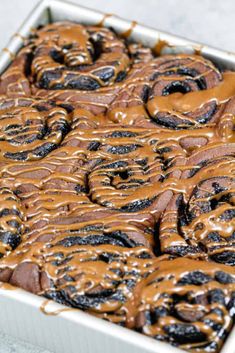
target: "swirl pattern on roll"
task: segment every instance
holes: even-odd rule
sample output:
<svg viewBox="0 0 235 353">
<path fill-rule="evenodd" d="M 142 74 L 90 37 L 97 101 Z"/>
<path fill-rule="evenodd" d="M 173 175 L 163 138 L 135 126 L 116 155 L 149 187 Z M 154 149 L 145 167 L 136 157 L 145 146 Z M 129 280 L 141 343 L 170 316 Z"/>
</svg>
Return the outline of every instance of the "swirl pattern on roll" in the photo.
<svg viewBox="0 0 235 353">
<path fill-rule="evenodd" d="M 107 117 L 115 123 L 129 124 L 154 129 L 160 129 L 162 136 L 174 133 L 173 138 L 180 140 L 182 146 L 190 151 L 196 147 L 206 145 L 212 138 L 219 142 L 218 131 L 220 129 L 219 125 L 224 116 L 233 116 L 235 107 L 234 95 L 235 95 L 234 85 L 235 81 L 235 76 L 233 72 L 226 72 L 222 74 L 211 62 L 199 56 L 182 54 L 180 55 L 168 55 L 154 59 L 144 64 L 137 70 L 130 75 L 129 81 L 127 81 L 109 107 Z M 230 136 L 224 136 L 225 140 Z"/>
<path fill-rule="evenodd" d="M 32 64 L 32 73 L 39 88 L 52 89 L 68 89 L 93 90 L 108 85 L 113 82 L 121 80 L 125 73 L 129 63 L 129 59 L 126 53 L 126 49 L 123 43 L 110 31 L 104 28 L 96 28 L 91 27 L 85 28 L 81 25 L 68 23 L 53 24 L 43 28 L 35 34 L 36 39 L 32 38 L 32 45 L 36 47 Z"/>
<path fill-rule="evenodd" d="M 234 273 L 226 266 L 211 264 L 202 261 L 186 260 L 181 258 L 170 261 L 163 261 L 159 263 L 159 268 L 151 274 L 136 287 L 136 301 L 132 304 L 137 306 L 131 311 L 128 319 L 130 327 L 135 326 L 137 330 L 147 335 L 159 340 L 168 342 L 190 352 L 199 352 L 203 351 L 216 352 L 219 350 L 224 339 L 227 335 L 231 327 L 234 314 L 234 302 L 235 298 L 234 285 L 235 278 Z"/>
<path fill-rule="evenodd" d="M 176 142 L 158 140 L 158 136 L 145 129 L 131 129 L 127 127 L 118 128 L 114 125 L 109 125 L 105 128 L 91 129 L 85 125 L 86 119 L 82 111 L 74 111 L 72 129 L 64 139 L 59 149 L 53 151 L 36 164 L 32 161 L 4 165 L 0 171 L 1 175 L 10 180 L 16 191 L 20 195 L 23 205 L 27 208 L 28 228 L 37 232 L 44 233 L 41 227 L 43 221 L 46 234 L 68 237 L 70 232 L 78 237 L 73 239 L 78 245 L 85 244 L 96 245 L 105 243 L 128 247 L 143 245 L 151 248 L 155 248 L 154 236 L 155 232 L 155 224 L 171 199 L 176 186 L 171 184 L 171 179 L 178 180 L 182 173 L 181 169 L 186 161 L 185 152 Z M 73 129 L 75 126 L 83 126 L 83 130 Z M 156 252 L 160 251 L 157 245 Z"/>
<path fill-rule="evenodd" d="M 235 214 L 234 201 L 235 179 L 235 72 L 218 70 L 215 64 L 202 56 L 181 54 L 156 56 L 154 50 L 126 38 L 137 24 L 119 35 L 111 29 L 102 28 L 103 21 L 95 26 L 66 22 L 49 24 L 34 31 L 12 63 L 0 77 L 0 280 L 33 293 L 67 306 L 74 310 L 78 309 L 194 353 L 219 352 L 232 327 L 235 309 Z"/>
<path fill-rule="evenodd" d="M 42 158 L 59 145 L 70 128 L 70 115 L 62 108 L 53 106 L 48 102 L 38 101 L 28 98 L 22 99 L 4 99 L 0 100 L 0 117 L 1 121 L 0 134 L 0 153 L 2 158 L 13 160 L 29 160 Z"/>
<path fill-rule="evenodd" d="M 0 212 L 0 257 L 8 254 L 20 244 L 24 231 L 24 223 L 23 223 L 25 219 L 24 215 L 24 211 L 19 199 L 17 197 L 8 187 L 2 186 L 0 189 L 1 211 Z"/>
<path fill-rule="evenodd" d="M 126 319 L 125 313 L 122 309 L 122 305 L 127 301 L 133 291 L 134 285 L 151 272 L 153 267 L 152 260 L 152 254 L 147 248 L 139 247 L 132 249 L 105 244 L 96 247 L 87 245 L 76 246 L 76 245 L 68 242 L 63 244 L 57 239 L 42 248 L 38 242 L 31 252 L 24 256 L 24 260 L 11 271 L 10 280 L 11 284 L 20 286 L 34 293 L 39 293 L 60 303 L 76 308 L 82 309 L 95 314 L 101 315 L 105 318 L 123 325 Z M 13 254 L 8 261 L 14 261 Z"/>
<path fill-rule="evenodd" d="M 234 203 L 234 168 L 235 144 L 218 144 L 218 145 L 199 151 L 191 156 L 185 164 L 191 167 L 182 173 L 182 193 L 176 194 L 172 199 L 162 217 L 160 229 L 160 237 L 163 251 L 182 256 L 189 255 L 187 256 L 208 258 L 214 261 L 235 266 L 234 241 L 234 218 L 235 214 Z"/>
<path fill-rule="evenodd" d="M 89 162 L 83 167 L 86 168 L 87 185 L 91 201 L 109 209 L 117 210 L 127 213 L 133 213 L 141 211 L 152 210 L 152 214 L 159 212 L 164 208 L 171 196 L 171 191 L 164 187 L 164 181 L 168 178 L 173 177 L 178 178 L 180 174 L 180 166 L 184 164 L 185 158 L 185 152 L 177 143 L 169 141 L 165 142 L 159 141 L 157 136 L 145 130 L 140 131 L 126 128 L 118 129 L 114 126 L 101 129 L 96 129 L 96 133 L 79 134 L 77 131 L 74 135 L 74 139 L 89 139 L 94 136 L 92 144 L 88 147 L 91 151 L 88 157 Z M 99 134 L 102 138 L 102 142 L 100 140 Z"/>
<path fill-rule="evenodd" d="M 87 108 L 95 113 L 104 112 L 122 86 L 122 82 L 126 80 L 130 72 L 140 65 L 140 61 L 149 61 L 152 57 L 151 50 L 140 45 L 126 45 L 124 40 L 120 38 L 112 31 L 106 28 L 87 26 L 69 22 L 63 22 L 45 26 L 34 33 L 20 52 L 10 67 L 2 77 L 0 84 L 0 94 L 5 93 L 13 96 L 33 94 L 43 98 L 49 95 L 51 99 L 59 101 L 68 101 L 80 108 Z"/>
</svg>

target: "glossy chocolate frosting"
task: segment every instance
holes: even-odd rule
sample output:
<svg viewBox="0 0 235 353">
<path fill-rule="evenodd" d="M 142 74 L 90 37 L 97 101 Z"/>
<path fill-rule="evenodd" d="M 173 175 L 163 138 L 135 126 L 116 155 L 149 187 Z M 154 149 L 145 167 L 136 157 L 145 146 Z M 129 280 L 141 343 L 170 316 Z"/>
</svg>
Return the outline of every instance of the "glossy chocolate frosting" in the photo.
<svg viewBox="0 0 235 353">
<path fill-rule="evenodd" d="M 130 29 L 119 35 L 102 26 L 107 15 L 96 27 L 67 22 L 54 23 L 35 30 L 0 79 L 0 267 L 0 280 L 8 285 L 16 286 L 66 305 L 73 309 L 81 309 L 96 316 L 174 345 L 191 352 L 218 352 L 232 327 L 235 313 L 235 210 L 234 204 L 235 182 L 235 150 L 234 127 L 235 105 L 235 73 L 230 71 L 221 72 L 213 63 L 199 55 L 180 54 L 158 56 L 165 43 L 160 42 L 152 49 L 127 40 L 136 24 L 132 23 Z M 41 309 L 46 312 L 46 303 Z"/>
</svg>

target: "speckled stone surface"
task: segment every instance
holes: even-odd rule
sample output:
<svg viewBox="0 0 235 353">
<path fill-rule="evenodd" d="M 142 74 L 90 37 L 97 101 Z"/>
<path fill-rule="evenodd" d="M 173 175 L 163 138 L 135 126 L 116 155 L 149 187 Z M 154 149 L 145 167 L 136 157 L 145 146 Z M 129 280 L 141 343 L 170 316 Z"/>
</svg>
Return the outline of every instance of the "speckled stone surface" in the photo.
<svg viewBox="0 0 235 353">
<path fill-rule="evenodd" d="M 198 41 L 209 44 L 222 49 L 235 52 L 235 43 L 234 39 L 235 27 L 235 22 L 233 18 L 235 11 L 235 0 L 201 0 L 197 1 L 189 0 L 146 0 L 144 1 L 130 0 L 69 0 L 77 3 L 109 13 L 114 13 L 131 20 L 136 20 L 144 24 Z M 0 0 L 0 49 L 5 46 L 9 38 L 18 28 L 31 9 L 39 0 Z M 19 341 L 0 333 L 0 353 L 51 353 Z"/>
<path fill-rule="evenodd" d="M 14 338 L 4 334 L 0 332 L 0 353 L 52 353 L 46 350 L 43 350 L 25 342 L 22 342 Z M 64 352 L 67 353 L 69 352 Z"/>
</svg>

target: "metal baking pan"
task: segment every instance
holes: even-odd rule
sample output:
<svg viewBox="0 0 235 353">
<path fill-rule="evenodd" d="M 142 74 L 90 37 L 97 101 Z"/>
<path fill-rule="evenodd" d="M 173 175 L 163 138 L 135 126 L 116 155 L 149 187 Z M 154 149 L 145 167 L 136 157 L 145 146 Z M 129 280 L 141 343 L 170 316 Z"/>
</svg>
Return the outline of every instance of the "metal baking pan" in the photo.
<svg viewBox="0 0 235 353">
<path fill-rule="evenodd" d="M 69 309 L 52 301 L 46 303 L 45 299 L 22 290 L 0 283 L 0 330 L 15 337 L 22 339 L 57 353 L 118 353 L 122 352 L 131 353 L 179 353 L 184 351 L 173 347 L 166 343 L 161 342 L 97 318 L 75 309 Z M 34 9 L 17 33 L 13 34 L 8 44 L 0 53 L 0 75 L 9 66 L 15 55 L 22 46 L 25 38 L 37 27 L 48 23 L 63 20 L 67 20 L 96 25 L 101 23 L 105 26 L 114 28 L 117 33 L 128 33 L 131 40 L 141 42 L 145 45 L 153 48 L 157 48 L 159 53 L 199 53 L 211 60 L 222 69 L 235 69 L 235 53 L 227 52 L 194 42 L 125 20 L 113 15 L 108 15 L 63 1 L 55 0 L 43 0 Z M 220 353 L 235 353 L 235 327 L 227 339 Z"/>
</svg>

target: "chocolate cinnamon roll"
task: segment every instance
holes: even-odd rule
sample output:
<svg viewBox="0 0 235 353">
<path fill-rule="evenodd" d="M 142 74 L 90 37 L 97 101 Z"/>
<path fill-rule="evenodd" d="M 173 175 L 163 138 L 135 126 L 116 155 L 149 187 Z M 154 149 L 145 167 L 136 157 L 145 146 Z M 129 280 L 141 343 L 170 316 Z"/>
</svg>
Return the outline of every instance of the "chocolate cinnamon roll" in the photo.
<svg viewBox="0 0 235 353">
<path fill-rule="evenodd" d="M 163 261 L 159 263 L 158 269 L 140 282 L 136 288 L 135 302 L 126 303 L 126 307 L 129 312 L 128 322 L 130 327 L 134 327 L 141 332 L 156 339 L 167 342 L 184 350 L 191 352 L 218 352 L 230 329 L 233 323 L 235 294 L 235 273 L 233 269 L 223 265 L 179 258 L 171 261 Z M 133 312 L 137 314 L 133 317 Z"/>
<path fill-rule="evenodd" d="M 80 188 L 86 191 L 91 202 L 111 210 L 126 213 L 136 213 L 150 211 L 157 218 L 162 210 L 165 208 L 172 196 L 172 191 L 164 187 L 164 180 L 172 177 L 179 178 L 181 171 L 180 166 L 184 165 L 185 157 L 185 151 L 175 142 L 158 140 L 159 137 L 145 129 L 132 129 L 127 127 L 117 128 L 115 124 L 95 130 L 77 131 L 70 135 L 71 144 L 74 146 L 82 140 L 83 144 L 89 141 L 87 157 L 88 162 L 84 164 L 83 168 L 84 178 Z"/>
<path fill-rule="evenodd" d="M 9 160 L 32 160 L 41 159 L 58 146 L 70 128 L 70 122 L 71 118 L 67 111 L 60 107 L 56 107 L 45 101 L 37 101 L 30 98 L 21 98 L 17 99 L 0 99 L 0 117 L 1 121 L 0 134 L 0 157 Z"/>
<path fill-rule="evenodd" d="M 13 63 L 3 76 L 0 82 L 0 94 L 5 93 L 13 95 L 22 95 L 35 94 L 39 97 L 43 98 L 47 97 L 60 102 L 68 101 L 79 108 L 85 108 L 97 113 L 105 111 L 119 90 L 119 83 L 124 82 L 130 70 L 141 60 L 147 61 L 152 58 L 151 50 L 140 46 L 128 45 L 111 30 L 99 27 L 87 26 L 69 22 L 60 22 L 48 25 L 36 30 L 19 54 Z"/>
<path fill-rule="evenodd" d="M 184 150 L 175 142 L 158 140 L 158 136 L 145 129 L 136 129 L 125 127 L 119 128 L 115 125 L 111 125 L 104 128 L 73 130 L 68 133 L 59 149 L 51 153 L 38 163 L 30 162 L 26 165 L 22 162 L 2 168 L 3 177 L 13 179 L 18 193 L 20 193 L 23 205 L 27 208 L 27 215 L 30 220 L 29 229 L 44 233 L 41 228 L 43 219 L 47 234 L 67 234 L 71 231 L 78 237 L 71 240 L 78 244 L 100 244 L 107 243 L 126 246 L 144 245 L 153 248 L 159 248 L 154 244 L 155 228 L 155 223 L 172 198 L 175 185 L 170 186 L 170 180 L 174 180 L 173 185 L 179 178 L 186 160 Z M 92 229 L 91 233 L 78 223 L 86 222 Z M 75 118 L 75 124 L 79 123 Z"/>
<path fill-rule="evenodd" d="M 198 56 L 180 56 L 164 57 L 158 60 L 161 61 L 154 77 L 154 83 L 151 90 L 148 103 L 147 108 L 151 116 L 158 125 L 172 129 L 180 129 L 189 128 L 196 125 L 205 124 L 216 120 L 218 109 L 216 99 L 207 101 L 208 91 L 214 88 L 219 85 L 223 78 L 218 69 L 210 62 Z M 205 99 L 202 106 L 194 107 L 195 101 L 199 95 L 195 94 L 191 96 L 191 100 L 192 108 L 184 102 L 181 107 L 181 100 L 188 99 L 183 95 L 192 92 L 197 92 L 200 91 L 207 91 L 200 95 Z M 177 107 L 174 106 L 174 98 L 179 102 Z M 157 97 L 169 97 L 160 99 Z M 169 106 L 172 101 L 173 107 Z M 183 110 L 185 106 L 186 111 Z"/>
<path fill-rule="evenodd" d="M 24 230 L 24 222 L 25 220 L 24 211 L 19 199 L 18 199 L 16 194 L 14 194 L 8 187 L 2 186 L 0 188 L 0 198 L 1 202 L 0 219 L 0 257 L 8 254 L 12 250 L 16 248 L 20 244 Z"/>
<path fill-rule="evenodd" d="M 132 248 L 143 245 L 149 248 L 153 247 L 153 236 L 154 220 L 150 215 L 144 214 L 141 215 L 135 214 L 131 216 L 96 207 L 92 204 L 85 203 L 85 198 L 71 196 L 71 200 L 67 200 L 63 202 L 62 198 L 67 196 L 64 192 L 62 196 L 39 193 L 38 198 L 39 202 L 31 202 L 27 200 L 27 206 L 30 203 L 36 207 L 36 211 L 31 212 L 27 212 L 28 218 L 27 224 L 29 228 L 28 237 L 29 241 L 25 243 L 21 246 L 25 249 L 31 248 L 32 243 L 43 241 L 47 242 L 55 239 L 58 244 L 65 246 L 73 246 L 87 245 L 98 246 L 106 244 L 115 245 L 121 247 Z M 50 209 L 52 209 L 50 216 L 47 215 Z M 52 202 L 51 208 L 47 203 Z M 70 210 L 66 209 L 66 205 Z M 74 202 L 77 201 L 77 206 Z"/>
<path fill-rule="evenodd" d="M 62 241 L 71 241 L 79 245 L 88 244 L 93 245 L 106 244 L 115 244 L 119 246 L 131 247 L 139 245 L 153 246 L 154 221 L 154 217 L 145 210 L 142 214 L 137 213 L 129 215 L 115 208 L 109 207 L 105 207 L 92 200 L 88 187 L 87 176 L 91 167 L 90 163 L 88 168 L 86 158 L 83 154 L 86 150 L 71 146 L 64 145 L 58 150 L 52 153 L 36 164 L 33 161 L 26 164 L 22 162 L 11 164 L 2 168 L 2 175 L 14 185 L 16 193 L 20 195 L 22 203 L 26 209 L 27 214 L 28 236 L 31 239 L 44 234 L 42 227 L 46 227 L 45 232 L 48 237 L 60 236 L 66 238 Z M 166 200 L 161 207 L 165 207 Z M 91 153 L 88 149 L 86 153 Z M 93 162 L 97 162 L 96 158 Z M 144 208 L 148 206 L 144 204 Z"/>
<path fill-rule="evenodd" d="M 182 54 L 178 55 L 167 55 L 153 59 L 138 67 L 138 70 L 134 71 L 129 77 L 130 81 L 136 81 L 136 93 L 140 88 L 146 91 L 144 95 L 145 101 L 153 99 L 155 97 L 168 96 L 177 93 L 179 98 L 180 94 L 184 94 L 197 91 L 206 90 L 216 87 L 222 80 L 222 75 L 218 69 L 208 60 L 205 59 L 200 56 Z M 126 107 L 128 107 L 131 102 L 126 101 Z M 146 107 L 152 108 L 154 104 L 150 104 Z M 155 104 L 157 107 L 158 100 L 156 100 Z M 113 104 L 115 105 L 115 100 Z"/>
<path fill-rule="evenodd" d="M 94 90 L 118 81 L 124 78 L 129 62 L 124 43 L 116 37 L 114 33 L 108 29 L 96 27 L 85 27 L 78 24 L 73 24 L 64 22 L 49 25 L 37 31 L 32 39 L 32 45 L 36 47 L 31 66 L 33 76 L 38 87 L 48 89 L 67 89 Z"/>
<path fill-rule="evenodd" d="M 11 264 L 11 268 L 8 276 L 10 283 L 35 293 L 43 295 L 56 301 L 73 307 L 89 311 L 91 313 L 104 315 L 106 319 L 115 320 L 121 324 L 125 324 L 125 312 L 119 310 L 131 294 L 136 284 L 145 276 L 152 271 L 152 254 L 146 247 L 139 247 L 132 249 L 107 244 L 98 246 L 77 245 L 69 242 L 63 244 L 56 239 L 54 241 L 42 247 L 40 243 L 34 244 L 33 248 L 28 254 L 24 254 L 22 259 L 24 259 L 20 264 L 14 263 L 14 254 L 6 260 L 5 265 Z"/>
<path fill-rule="evenodd" d="M 162 136 L 170 136 L 174 130 L 174 138 L 181 142 L 182 147 L 190 151 L 196 147 L 205 145 L 212 139 L 216 141 L 221 140 L 217 133 L 217 126 L 225 112 L 232 115 L 234 110 L 234 99 L 232 99 L 235 94 L 234 86 L 235 80 L 235 76 L 233 72 L 226 72 L 222 74 L 211 62 L 199 56 L 182 54 L 180 55 L 169 55 L 160 57 L 152 60 L 144 64 L 130 76 L 125 85 L 119 92 L 109 107 L 108 114 L 109 119 L 117 123 L 126 123 L 144 127 L 161 129 Z"/>
<path fill-rule="evenodd" d="M 76 308 L 192 352 L 211 352 L 218 353 L 232 326 L 235 306 L 235 233 L 234 229 L 235 151 L 234 139 L 235 121 L 235 72 L 222 72 L 211 62 L 198 55 L 177 54 L 154 57 L 152 49 L 125 40 L 111 29 L 66 22 L 59 22 L 39 28 L 30 37 L 13 62 L 0 78 L 0 199 L 2 203 L 0 214 L 0 280 L 71 307 Z"/>
<path fill-rule="evenodd" d="M 233 266 L 235 263 L 235 244 L 234 239 L 235 235 L 233 226 L 235 214 L 234 203 L 234 164 L 235 148 L 234 144 L 219 144 L 216 146 L 201 150 L 191 156 L 186 164 L 190 167 L 184 171 L 179 186 L 183 192 L 175 195 L 170 202 L 162 217 L 159 235 L 162 247 L 162 251 L 180 256 L 200 257 Z"/>
</svg>

